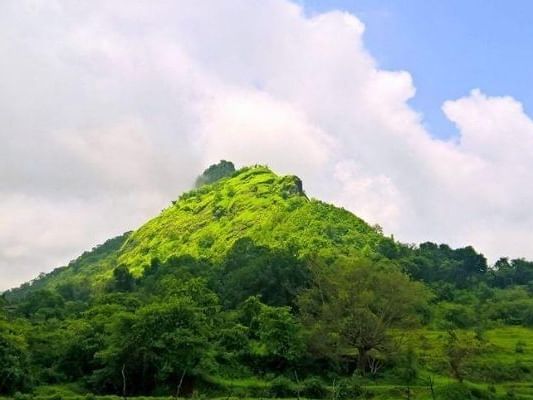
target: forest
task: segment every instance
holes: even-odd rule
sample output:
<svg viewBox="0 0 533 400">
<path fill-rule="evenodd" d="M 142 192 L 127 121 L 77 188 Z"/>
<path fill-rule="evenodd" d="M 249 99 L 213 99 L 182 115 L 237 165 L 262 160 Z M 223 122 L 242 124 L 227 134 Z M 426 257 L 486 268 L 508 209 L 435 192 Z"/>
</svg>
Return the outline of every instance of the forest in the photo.
<svg viewBox="0 0 533 400">
<path fill-rule="evenodd" d="M 456 248 L 437 243 L 405 244 L 385 235 L 379 226 L 371 226 L 348 211 L 307 197 L 300 179 L 294 176 L 279 176 L 263 165 L 236 170 L 230 161 L 211 166 L 197 179 L 196 186 L 138 229 L 105 242 L 66 265 L 2 294 L 0 301 L 0 396 L 20 400 L 105 399 L 136 397 L 354 399 L 533 399 L 533 261 L 503 258 L 491 263 L 471 246 Z"/>
</svg>

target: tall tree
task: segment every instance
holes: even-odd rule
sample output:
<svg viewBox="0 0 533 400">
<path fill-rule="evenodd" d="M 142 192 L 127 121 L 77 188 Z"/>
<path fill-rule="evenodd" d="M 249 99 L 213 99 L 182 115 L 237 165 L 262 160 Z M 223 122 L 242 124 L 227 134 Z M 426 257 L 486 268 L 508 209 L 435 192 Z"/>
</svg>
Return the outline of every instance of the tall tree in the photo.
<svg viewBox="0 0 533 400">
<path fill-rule="evenodd" d="M 428 295 L 422 284 L 411 282 L 407 276 L 389 264 L 375 264 L 369 259 L 343 259 L 331 266 L 323 265 L 313 268 L 314 277 L 313 286 L 303 292 L 299 299 L 299 303 L 304 324 L 308 327 L 311 333 L 310 346 L 319 356 L 340 362 L 356 359 L 358 368 L 363 374 L 374 358 L 386 355 L 389 342 L 388 329 L 413 324 L 417 319 L 416 310 L 426 305 Z"/>
<path fill-rule="evenodd" d="M 3 315 L 0 309 L 0 394 L 11 394 L 16 391 L 24 391 L 29 387 L 31 374 L 29 369 L 28 350 L 26 340 L 18 326 L 14 321 L 8 321 Z"/>
<path fill-rule="evenodd" d="M 183 286 L 183 292 L 178 291 L 160 301 L 142 307 L 134 313 L 124 312 L 116 316 L 111 326 L 105 349 L 97 355 L 105 367 L 96 374 L 99 381 L 112 380 L 117 393 L 121 391 L 123 379 L 122 374 L 126 375 L 128 383 L 128 394 L 147 393 L 159 385 L 176 388 L 196 374 L 196 368 L 210 348 L 209 339 L 213 333 L 214 316 L 213 309 L 217 307 L 216 296 L 210 296 L 210 292 L 206 289 L 201 293 L 201 280 L 192 280 Z"/>
<path fill-rule="evenodd" d="M 209 166 L 197 179 L 195 185 L 197 188 L 206 184 L 209 184 L 228 176 L 230 176 L 235 172 L 235 168 L 233 163 L 222 159 L 219 163 Z"/>
<path fill-rule="evenodd" d="M 113 276 L 112 280 L 108 283 L 108 288 L 110 291 L 127 292 L 133 291 L 135 287 L 135 279 L 132 274 L 127 267 L 123 265 L 120 265 L 113 270 Z"/>
</svg>

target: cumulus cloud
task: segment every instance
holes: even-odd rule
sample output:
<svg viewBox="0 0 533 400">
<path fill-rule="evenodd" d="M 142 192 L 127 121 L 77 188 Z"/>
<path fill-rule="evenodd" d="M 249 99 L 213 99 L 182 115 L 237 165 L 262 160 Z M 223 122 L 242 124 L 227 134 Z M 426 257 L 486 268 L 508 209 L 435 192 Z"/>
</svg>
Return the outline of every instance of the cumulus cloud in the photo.
<svg viewBox="0 0 533 400">
<path fill-rule="evenodd" d="M 449 143 L 432 138 L 422 125 L 422 118 L 406 102 L 415 95 L 415 86 L 408 72 L 381 70 L 364 45 L 364 24 L 355 16 L 338 10 L 308 17 L 299 6 L 286 0 L 249 1 L 245 0 L 177 2 L 111 1 L 82 2 L 27 0 L 0 3 L 0 161 L 0 289 L 8 288 L 63 263 L 107 238 L 133 228 L 157 212 L 191 184 L 203 167 L 224 157 L 240 164 L 265 163 L 282 173 L 296 173 L 302 177 L 308 193 L 346 207 L 404 241 L 434 240 L 459 245 L 473 244 L 488 255 L 533 256 L 529 243 L 533 238 L 533 216 L 527 211 L 532 198 L 533 123 L 519 103 L 511 97 L 490 97 L 477 90 L 461 99 L 446 102 L 442 109 L 459 130 L 458 140 Z"/>
</svg>

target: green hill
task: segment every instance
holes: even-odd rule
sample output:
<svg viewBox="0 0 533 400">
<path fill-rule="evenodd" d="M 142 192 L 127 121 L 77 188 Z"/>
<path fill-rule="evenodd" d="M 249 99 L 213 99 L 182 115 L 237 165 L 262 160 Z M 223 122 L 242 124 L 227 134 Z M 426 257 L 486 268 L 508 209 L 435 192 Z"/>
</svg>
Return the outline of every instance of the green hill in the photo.
<svg viewBox="0 0 533 400">
<path fill-rule="evenodd" d="M 173 255 L 187 254 L 219 261 L 237 240 L 246 237 L 251 239 L 257 244 L 275 248 L 291 248 L 301 257 L 317 251 L 332 254 L 348 254 L 353 252 L 374 253 L 382 235 L 350 212 L 307 197 L 303 191 L 301 181 L 296 176 L 279 176 L 264 166 L 240 169 L 231 176 L 182 195 L 178 201 L 133 233 L 128 239 L 121 250 L 119 261 L 138 273 L 154 257 L 164 260 Z"/>
<path fill-rule="evenodd" d="M 279 176 L 263 165 L 236 170 L 231 162 L 224 161 L 208 168 L 197 180 L 195 189 L 185 193 L 155 217 L 137 229 L 105 242 L 66 265 L 0 296 L 0 395 L 46 400 L 91 398 L 95 395 L 164 396 L 342 399 L 496 399 L 533 398 L 533 309 L 533 262 L 502 258 L 492 265 L 471 246 L 455 249 L 443 244 L 405 245 L 383 235 L 379 227 L 373 227 L 346 210 L 307 197 L 297 176 Z"/>
<path fill-rule="evenodd" d="M 381 233 L 348 211 L 307 197 L 302 188 L 302 183 L 297 176 L 278 176 L 267 167 L 257 166 L 242 169 L 211 183 L 185 193 L 157 216 L 136 230 L 110 240 L 81 256 L 66 267 L 60 268 L 32 282 L 31 288 L 38 289 L 53 287 L 66 282 L 87 282 L 91 285 L 101 286 L 110 278 L 113 268 L 123 264 L 138 277 L 154 258 L 164 261 L 170 257 L 187 255 L 215 262 L 221 261 L 237 240 L 244 238 L 251 239 L 255 244 L 275 248 L 291 249 L 300 259 L 313 254 L 328 257 L 359 254 L 371 256 L 377 253 L 380 245 L 391 240 L 383 237 Z M 25 285 L 21 291 L 28 290 L 31 286 Z"/>
</svg>

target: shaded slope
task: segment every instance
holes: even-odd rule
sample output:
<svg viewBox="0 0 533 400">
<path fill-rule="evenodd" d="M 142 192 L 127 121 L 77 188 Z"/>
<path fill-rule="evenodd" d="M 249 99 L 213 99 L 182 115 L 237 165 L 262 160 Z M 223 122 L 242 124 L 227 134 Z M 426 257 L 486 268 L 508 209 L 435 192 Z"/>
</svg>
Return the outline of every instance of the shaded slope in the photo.
<svg viewBox="0 0 533 400">
<path fill-rule="evenodd" d="M 7 297 L 13 300 L 24 296 L 30 292 L 41 289 L 45 289 L 67 283 L 72 284 L 83 285 L 88 283 L 94 285 L 96 282 L 96 277 L 104 278 L 117 264 L 117 259 L 120 249 L 132 232 L 127 232 L 123 234 L 108 240 L 102 244 L 94 247 L 92 250 L 85 252 L 66 266 L 59 267 L 47 274 L 42 274 L 37 278 L 33 280 L 7 292 Z"/>
</svg>

